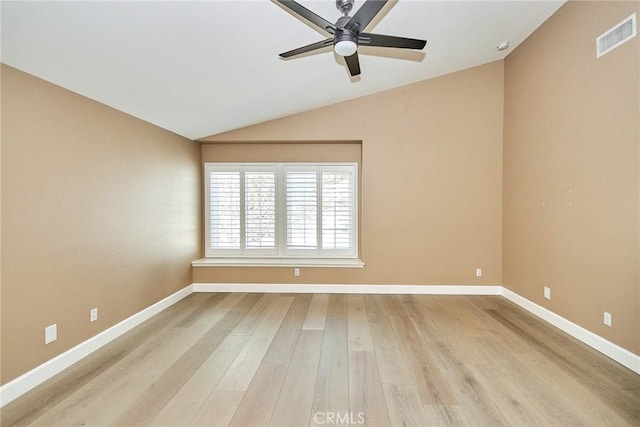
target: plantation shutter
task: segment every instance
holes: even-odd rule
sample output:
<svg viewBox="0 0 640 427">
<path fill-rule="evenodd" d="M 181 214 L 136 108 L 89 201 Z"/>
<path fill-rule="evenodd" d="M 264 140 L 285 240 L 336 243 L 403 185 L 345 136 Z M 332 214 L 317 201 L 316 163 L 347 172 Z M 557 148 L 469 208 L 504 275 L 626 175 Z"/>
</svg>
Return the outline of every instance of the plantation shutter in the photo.
<svg viewBox="0 0 640 427">
<path fill-rule="evenodd" d="M 240 249 L 241 234 L 240 201 L 240 171 L 209 171 L 209 221 L 210 239 L 209 244 L 211 249 Z"/>
<path fill-rule="evenodd" d="M 247 171 L 244 173 L 245 215 L 245 247 L 248 249 L 276 249 L 276 171 Z"/>
<path fill-rule="evenodd" d="M 287 249 L 297 249 L 308 250 L 317 248 L 317 237 L 318 221 L 317 217 L 318 205 L 318 191 L 317 172 L 315 167 L 307 167 L 306 170 L 287 170 L 285 180 L 286 202 L 286 245 Z"/>
<path fill-rule="evenodd" d="M 349 249 L 353 248 L 354 227 L 354 183 L 353 168 L 340 170 L 329 170 L 323 169 L 322 174 L 322 250 L 343 249 Z"/>
</svg>

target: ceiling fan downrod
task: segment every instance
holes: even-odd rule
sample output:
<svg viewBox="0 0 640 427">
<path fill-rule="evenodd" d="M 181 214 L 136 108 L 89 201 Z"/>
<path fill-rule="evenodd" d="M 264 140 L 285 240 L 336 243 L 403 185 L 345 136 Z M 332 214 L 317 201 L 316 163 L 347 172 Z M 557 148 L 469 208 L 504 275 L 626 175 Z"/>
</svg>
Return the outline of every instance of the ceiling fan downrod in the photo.
<svg viewBox="0 0 640 427">
<path fill-rule="evenodd" d="M 336 0 L 335 4 L 337 9 L 346 16 L 348 15 L 352 8 L 354 3 L 354 0 Z"/>
</svg>

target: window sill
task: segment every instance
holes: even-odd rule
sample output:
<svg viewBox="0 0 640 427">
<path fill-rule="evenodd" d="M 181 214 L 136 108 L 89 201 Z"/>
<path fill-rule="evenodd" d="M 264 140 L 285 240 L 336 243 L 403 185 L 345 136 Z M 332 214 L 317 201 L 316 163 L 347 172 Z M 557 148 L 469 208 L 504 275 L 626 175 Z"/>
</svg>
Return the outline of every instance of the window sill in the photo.
<svg viewBox="0 0 640 427">
<path fill-rule="evenodd" d="M 333 258 L 242 258 L 212 257 L 210 258 L 202 258 L 192 262 L 192 267 L 215 267 L 219 266 L 224 267 L 311 267 L 334 268 L 362 268 L 366 265 L 360 259 L 354 258 L 347 258 L 343 259 Z"/>
</svg>

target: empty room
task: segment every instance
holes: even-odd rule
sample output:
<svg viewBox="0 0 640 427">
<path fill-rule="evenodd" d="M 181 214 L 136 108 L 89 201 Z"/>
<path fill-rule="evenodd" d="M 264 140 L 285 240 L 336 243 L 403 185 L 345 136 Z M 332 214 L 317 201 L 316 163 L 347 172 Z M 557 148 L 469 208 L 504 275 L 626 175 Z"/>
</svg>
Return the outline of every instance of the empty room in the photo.
<svg viewBox="0 0 640 427">
<path fill-rule="evenodd" d="M 216 1 L 4 1 L 0 1 L 0 201 L 0 425 L 5 426 L 313 426 L 640 425 L 640 72 L 639 1 L 220 0 Z"/>
</svg>

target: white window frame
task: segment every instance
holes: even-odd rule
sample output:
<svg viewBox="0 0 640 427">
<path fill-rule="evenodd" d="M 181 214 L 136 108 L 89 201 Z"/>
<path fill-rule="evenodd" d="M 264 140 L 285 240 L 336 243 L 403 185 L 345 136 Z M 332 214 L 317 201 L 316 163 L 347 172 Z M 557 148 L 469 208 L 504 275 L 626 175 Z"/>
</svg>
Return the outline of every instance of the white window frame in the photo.
<svg viewBox="0 0 640 427">
<path fill-rule="evenodd" d="M 359 266 L 363 265 L 358 259 L 358 211 L 359 207 L 358 200 L 359 175 L 357 162 L 324 162 L 320 163 L 204 163 L 204 231 L 205 259 L 216 263 L 217 258 L 223 263 L 225 259 L 234 260 L 239 264 L 262 263 L 269 263 L 271 259 L 274 265 L 281 265 L 287 261 L 303 260 L 308 261 L 334 259 L 344 261 L 350 259 L 358 260 Z M 272 171 L 276 170 L 276 243 L 274 249 L 243 249 L 245 243 L 244 216 L 245 203 L 244 184 L 244 171 Z M 286 243 L 287 232 L 286 209 L 286 171 L 315 171 L 317 175 L 318 191 L 316 237 L 317 235 L 316 249 L 288 249 Z M 240 172 L 241 249 L 213 249 L 210 245 L 210 183 L 209 174 L 213 171 L 233 171 Z M 352 173 L 353 208 L 351 221 L 352 227 L 352 248 L 346 249 L 322 249 L 322 171 L 333 172 L 342 172 L 347 171 Z"/>
</svg>

